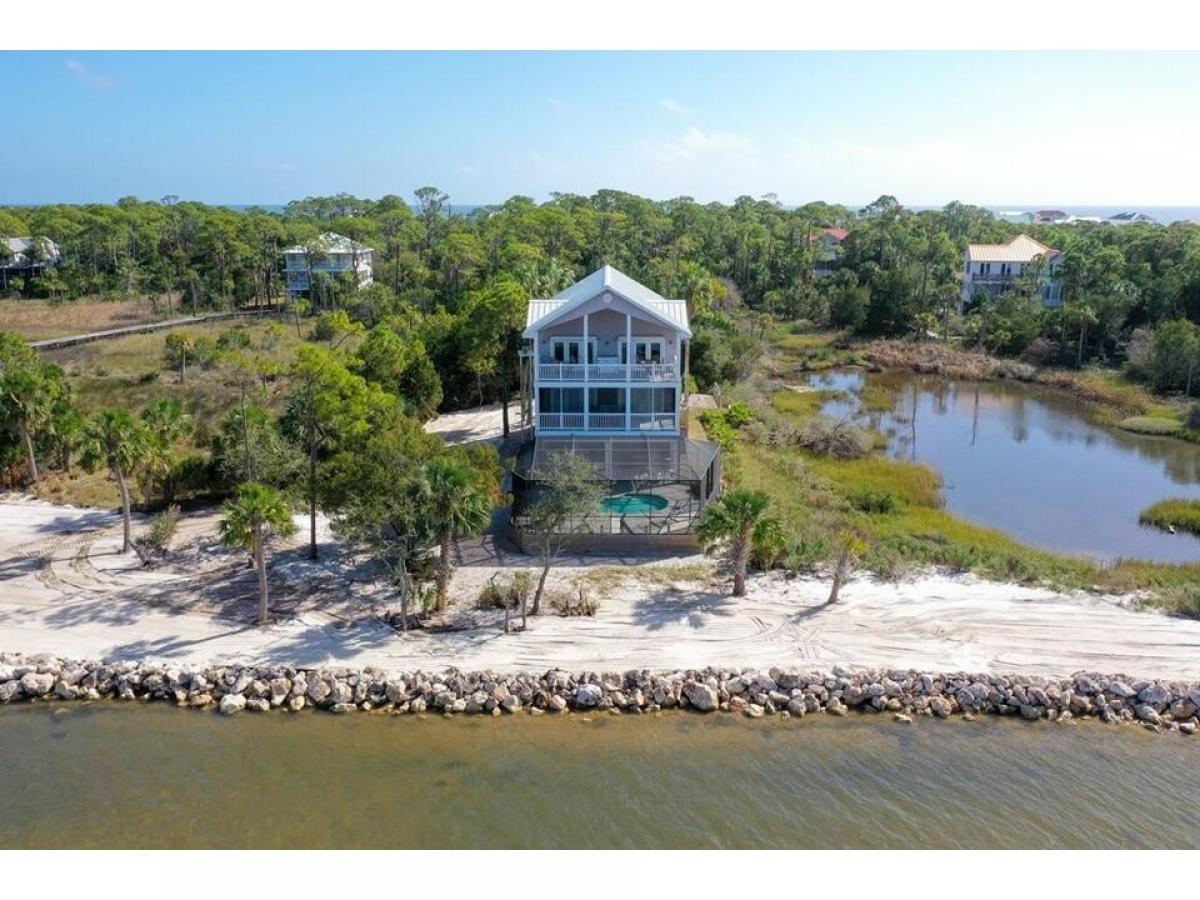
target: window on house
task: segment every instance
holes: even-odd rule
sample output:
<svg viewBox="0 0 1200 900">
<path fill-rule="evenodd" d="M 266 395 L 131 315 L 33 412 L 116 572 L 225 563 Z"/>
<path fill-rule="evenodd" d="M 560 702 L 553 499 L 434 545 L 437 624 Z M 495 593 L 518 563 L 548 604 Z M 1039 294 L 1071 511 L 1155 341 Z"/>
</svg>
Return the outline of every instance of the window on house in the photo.
<svg viewBox="0 0 1200 900">
<path fill-rule="evenodd" d="M 583 388 L 540 388 L 538 395 L 538 405 L 540 413 L 583 413 Z"/>
<path fill-rule="evenodd" d="M 582 353 L 583 340 L 580 336 L 573 338 L 557 338 L 551 339 L 551 350 L 552 358 L 556 363 L 579 364 L 582 360 Z M 589 339 L 587 356 L 589 364 L 595 362 L 595 339 Z"/>
<path fill-rule="evenodd" d="M 634 338 L 632 342 L 634 349 L 634 364 L 661 363 L 664 358 L 664 341 L 660 338 Z M 627 363 L 627 348 L 624 339 L 621 339 L 620 358 L 622 364 Z"/>
<path fill-rule="evenodd" d="M 589 410 L 593 413 L 622 413 L 626 412 L 625 403 L 625 388 L 591 388 L 589 392 Z"/>
<path fill-rule="evenodd" d="M 675 388 L 648 388 L 646 389 L 633 389 L 632 394 L 632 412 L 637 413 L 675 413 Z"/>
</svg>

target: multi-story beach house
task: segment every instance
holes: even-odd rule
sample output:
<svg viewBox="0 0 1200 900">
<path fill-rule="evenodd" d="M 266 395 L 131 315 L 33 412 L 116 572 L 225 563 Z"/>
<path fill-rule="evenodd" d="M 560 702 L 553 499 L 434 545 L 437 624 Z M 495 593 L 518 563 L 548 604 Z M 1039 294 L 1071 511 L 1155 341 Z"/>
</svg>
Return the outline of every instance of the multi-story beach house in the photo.
<svg viewBox="0 0 1200 900">
<path fill-rule="evenodd" d="M 1010 290 L 1026 269 L 1034 265 L 1040 268 L 1039 283 L 1042 302 L 1045 307 L 1057 307 L 1062 301 L 1062 287 L 1059 275 L 1064 256 L 1061 251 L 1051 248 L 1024 233 L 1003 244 L 970 244 L 965 253 L 961 290 L 961 301 L 963 308 L 982 293 L 993 297 Z"/>
<path fill-rule="evenodd" d="M 525 331 L 526 405 L 530 409 L 533 437 L 520 451 L 514 473 L 512 526 L 519 544 L 525 506 L 535 498 L 557 453 L 570 452 L 590 460 L 607 494 L 600 508 L 582 519 L 571 533 L 589 535 L 591 547 L 604 534 L 603 546 L 617 546 L 632 535 L 671 535 L 694 546 L 693 527 L 703 506 L 720 491 L 719 455 L 715 444 L 688 438 L 683 414 L 691 335 L 686 301 L 666 298 L 612 267 L 605 265 L 551 298 L 530 300 Z"/>
<path fill-rule="evenodd" d="M 373 252 L 371 248 L 338 234 L 324 232 L 311 247 L 299 245 L 284 250 L 284 276 L 287 291 L 290 297 L 309 292 L 313 281 L 320 276 L 335 280 L 349 272 L 355 277 L 360 288 L 371 284 L 373 280 Z"/>
</svg>

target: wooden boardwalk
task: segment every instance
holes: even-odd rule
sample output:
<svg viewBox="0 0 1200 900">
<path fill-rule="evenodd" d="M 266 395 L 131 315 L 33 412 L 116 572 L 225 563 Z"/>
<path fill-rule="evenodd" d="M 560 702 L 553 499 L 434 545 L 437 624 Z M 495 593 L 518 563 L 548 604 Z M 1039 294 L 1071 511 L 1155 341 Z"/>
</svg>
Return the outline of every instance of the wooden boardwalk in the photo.
<svg viewBox="0 0 1200 900">
<path fill-rule="evenodd" d="M 254 309 L 211 313 L 142 324 L 75 335 L 28 342 L 29 346 L 37 350 L 53 350 L 101 340 L 112 339 L 134 334 L 151 332 L 213 321 L 273 314 L 281 311 L 278 307 L 265 307 Z"/>
</svg>

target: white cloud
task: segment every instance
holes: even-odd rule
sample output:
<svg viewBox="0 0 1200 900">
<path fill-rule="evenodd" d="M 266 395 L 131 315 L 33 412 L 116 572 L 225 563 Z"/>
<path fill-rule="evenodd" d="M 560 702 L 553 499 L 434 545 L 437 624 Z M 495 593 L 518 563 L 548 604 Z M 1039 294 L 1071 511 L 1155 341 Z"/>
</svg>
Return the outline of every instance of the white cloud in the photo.
<svg viewBox="0 0 1200 900">
<path fill-rule="evenodd" d="M 565 101 L 556 97 L 548 97 L 547 102 L 554 111 L 564 114 L 571 112 L 571 106 Z"/>
<path fill-rule="evenodd" d="M 669 98 L 663 98 L 658 101 L 660 106 L 665 110 L 675 115 L 684 115 L 687 111 L 683 106 L 673 99 Z"/>
<path fill-rule="evenodd" d="M 114 87 L 115 83 L 111 77 L 104 75 L 93 70 L 77 59 L 67 59 L 64 64 L 65 68 L 87 89 L 95 91 L 107 91 Z"/>
<path fill-rule="evenodd" d="M 480 174 L 478 169 L 473 166 L 464 164 L 458 167 L 461 173 L 470 177 L 476 177 Z"/>
<path fill-rule="evenodd" d="M 690 161 L 705 158 L 722 158 L 744 160 L 757 154 L 757 146 L 749 136 L 730 132 L 706 132 L 696 127 L 689 127 L 680 135 L 672 139 L 655 141 L 643 141 L 638 144 L 639 149 L 662 162 Z"/>
</svg>

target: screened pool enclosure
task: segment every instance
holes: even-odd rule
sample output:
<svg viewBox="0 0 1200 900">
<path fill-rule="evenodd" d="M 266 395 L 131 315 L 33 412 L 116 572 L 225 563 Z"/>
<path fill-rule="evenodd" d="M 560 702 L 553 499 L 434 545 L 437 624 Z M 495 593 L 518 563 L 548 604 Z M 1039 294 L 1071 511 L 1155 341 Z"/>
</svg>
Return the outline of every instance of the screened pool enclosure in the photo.
<svg viewBox="0 0 1200 900">
<path fill-rule="evenodd" d="M 573 519 L 562 531 L 575 535 L 648 535 L 691 535 L 704 506 L 720 492 L 720 467 L 717 447 L 711 443 L 678 437 L 632 435 L 617 437 L 564 436 L 538 437 L 521 448 L 512 477 L 513 504 L 509 527 L 519 535 L 528 534 L 526 511 L 539 497 L 554 460 L 562 453 L 573 453 L 587 461 L 595 472 L 596 480 L 604 483 L 604 498 L 594 512 Z"/>
</svg>

